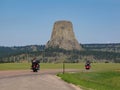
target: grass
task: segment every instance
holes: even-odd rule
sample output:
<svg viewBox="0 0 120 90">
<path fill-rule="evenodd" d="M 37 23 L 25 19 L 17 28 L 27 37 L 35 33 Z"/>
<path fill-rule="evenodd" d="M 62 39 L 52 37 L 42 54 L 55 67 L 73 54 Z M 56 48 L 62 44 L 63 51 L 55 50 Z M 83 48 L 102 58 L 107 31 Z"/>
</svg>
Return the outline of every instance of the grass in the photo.
<svg viewBox="0 0 120 90">
<path fill-rule="evenodd" d="M 0 70 L 23 70 L 30 69 L 30 63 L 4 63 L 0 64 Z"/>
<path fill-rule="evenodd" d="M 91 72 L 96 71 L 103 71 L 101 72 L 106 71 L 120 70 L 120 64 L 112 63 L 106 63 L 108 64 L 104 63 L 95 63 L 91 64 L 92 66 L 90 71 L 93 71 Z M 31 63 L 1 63 L 0 66 L 0 70 L 25 70 L 30 69 Z M 50 63 L 40 63 L 41 69 L 62 69 L 63 65 L 62 63 L 56 63 L 58 64 Z M 85 70 L 84 67 L 84 63 L 65 63 L 65 69 L 80 69 L 80 71 L 84 71 Z"/>
<path fill-rule="evenodd" d="M 30 69 L 31 63 L 4 63 L 0 64 L 0 70 L 25 70 Z M 42 69 L 62 69 L 63 65 L 62 63 L 55 64 L 53 63 L 40 63 L 41 70 Z M 74 63 L 76 64 L 68 63 L 66 65 L 65 63 L 65 68 L 68 69 L 79 69 L 84 67 L 84 66 L 83 62 L 82 64 L 78 63 L 80 64 Z"/>
<path fill-rule="evenodd" d="M 93 89 L 91 90 L 119 90 L 120 88 L 120 72 L 116 72 L 116 71 L 114 72 L 91 72 L 75 73 L 71 73 L 73 74 L 67 73 L 63 75 L 64 74 L 58 74 L 58 76 L 59 76 L 64 80 L 70 83 L 72 83 L 76 85 L 78 85 L 86 88 L 83 88 L 87 90 Z"/>
<path fill-rule="evenodd" d="M 85 70 L 84 71 L 77 73 L 72 73 L 58 74 L 58 76 L 59 76 L 64 80 L 70 83 L 72 83 L 79 86 L 83 88 L 83 90 L 119 90 L 120 88 L 120 64 L 110 63 L 108 64 L 101 63 L 97 64 L 93 64 L 92 66 L 92 70 L 87 70 L 89 71 Z"/>
</svg>

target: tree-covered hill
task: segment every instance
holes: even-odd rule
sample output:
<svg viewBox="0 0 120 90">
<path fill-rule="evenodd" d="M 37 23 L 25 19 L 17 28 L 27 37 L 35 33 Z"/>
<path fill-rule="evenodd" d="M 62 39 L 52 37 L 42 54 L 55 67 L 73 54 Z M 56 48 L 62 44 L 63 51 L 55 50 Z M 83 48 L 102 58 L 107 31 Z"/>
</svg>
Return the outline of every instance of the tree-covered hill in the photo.
<svg viewBox="0 0 120 90">
<path fill-rule="evenodd" d="M 43 51 L 45 47 L 45 45 L 30 45 L 26 46 L 21 46 L 17 47 L 17 46 L 12 47 L 8 47 L 0 46 L 0 57 L 3 57 L 11 55 L 19 54 L 23 53 L 32 52 Z"/>
<path fill-rule="evenodd" d="M 1 63 L 6 62 L 17 62 L 30 61 L 33 57 L 37 57 L 41 62 L 54 62 L 54 63 L 66 61 L 64 62 L 81 62 L 89 59 L 90 60 L 93 62 L 98 62 L 96 61 L 103 62 L 120 62 L 120 44 L 118 43 L 116 44 L 82 44 L 82 47 L 85 49 L 82 51 L 77 51 L 75 50 L 69 51 L 62 49 L 55 47 L 57 48 L 51 48 L 45 49 L 45 45 L 34 45 L 14 47 L 0 47 L 0 61 Z"/>
<path fill-rule="evenodd" d="M 120 52 L 120 43 L 111 43 L 109 44 L 85 44 L 81 45 L 86 49 L 89 50 L 101 51 L 114 52 Z"/>
</svg>

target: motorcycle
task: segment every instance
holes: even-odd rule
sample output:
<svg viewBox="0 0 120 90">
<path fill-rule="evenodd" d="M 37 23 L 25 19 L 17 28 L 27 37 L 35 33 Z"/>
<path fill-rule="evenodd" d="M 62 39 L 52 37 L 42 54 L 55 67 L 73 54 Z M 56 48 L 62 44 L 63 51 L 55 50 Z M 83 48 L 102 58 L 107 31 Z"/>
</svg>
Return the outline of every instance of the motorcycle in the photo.
<svg viewBox="0 0 120 90">
<path fill-rule="evenodd" d="M 33 72 L 38 72 L 39 68 L 39 64 L 36 64 L 36 63 L 32 65 L 32 68 Z"/>
<path fill-rule="evenodd" d="M 90 68 L 90 64 L 86 64 L 85 67 L 86 70 L 89 70 Z"/>
</svg>

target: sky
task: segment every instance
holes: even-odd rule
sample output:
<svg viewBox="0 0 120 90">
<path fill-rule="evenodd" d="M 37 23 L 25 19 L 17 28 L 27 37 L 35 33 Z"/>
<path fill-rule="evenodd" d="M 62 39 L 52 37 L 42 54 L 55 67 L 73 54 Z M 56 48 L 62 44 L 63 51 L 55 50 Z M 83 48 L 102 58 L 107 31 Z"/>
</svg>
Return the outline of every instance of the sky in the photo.
<svg viewBox="0 0 120 90">
<path fill-rule="evenodd" d="M 0 0 L 0 46 L 16 46 L 37 45 L 42 45 L 46 44 L 48 40 L 50 40 L 51 35 L 53 27 L 53 26 L 56 21 L 63 20 L 71 21 L 73 25 L 73 29 L 76 37 L 79 43 L 83 44 L 100 43 L 120 43 L 120 0 Z"/>
</svg>

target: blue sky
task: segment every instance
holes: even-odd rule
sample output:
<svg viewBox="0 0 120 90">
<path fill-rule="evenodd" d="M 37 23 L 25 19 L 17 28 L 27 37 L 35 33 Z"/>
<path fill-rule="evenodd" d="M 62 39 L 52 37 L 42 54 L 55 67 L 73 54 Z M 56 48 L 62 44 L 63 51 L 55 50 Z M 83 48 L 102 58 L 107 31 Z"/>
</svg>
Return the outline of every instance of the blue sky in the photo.
<svg viewBox="0 0 120 90">
<path fill-rule="evenodd" d="M 88 43 L 120 43 L 120 0 L 0 0 L 0 46 L 18 46 L 33 45 L 38 44 L 36 45 L 46 44 L 49 39 L 50 39 L 53 27 L 54 22 L 60 20 L 67 20 L 72 22 L 75 34 L 78 41 L 78 42 L 83 44 Z"/>
</svg>

